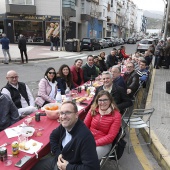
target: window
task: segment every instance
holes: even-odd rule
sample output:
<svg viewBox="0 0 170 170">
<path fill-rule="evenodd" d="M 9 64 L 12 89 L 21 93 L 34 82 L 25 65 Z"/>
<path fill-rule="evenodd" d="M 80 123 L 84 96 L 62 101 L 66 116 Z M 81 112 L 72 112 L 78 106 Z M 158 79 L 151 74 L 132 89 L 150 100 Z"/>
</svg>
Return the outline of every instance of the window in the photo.
<svg viewBox="0 0 170 170">
<path fill-rule="evenodd" d="M 111 7 L 113 7 L 113 0 L 111 0 Z"/>
<path fill-rule="evenodd" d="M 42 26 L 42 22 L 40 21 L 14 21 L 14 26 L 15 36 L 14 38 L 15 42 L 18 42 L 19 35 L 22 34 L 26 37 L 28 43 L 29 42 L 36 42 L 43 43 L 44 41 L 43 35 L 44 35 Z"/>
</svg>

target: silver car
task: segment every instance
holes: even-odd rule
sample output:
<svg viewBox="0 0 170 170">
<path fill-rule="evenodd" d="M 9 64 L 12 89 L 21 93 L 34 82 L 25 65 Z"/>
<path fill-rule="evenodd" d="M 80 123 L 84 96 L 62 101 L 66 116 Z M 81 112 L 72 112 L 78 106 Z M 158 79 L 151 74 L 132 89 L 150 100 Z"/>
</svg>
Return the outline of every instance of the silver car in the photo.
<svg viewBox="0 0 170 170">
<path fill-rule="evenodd" d="M 142 52 L 143 52 L 147 51 L 151 44 L 152 46 L 152 43 L 155 47 L 156 43 L 156 40 L 154 39 L 142 39 L 137 46 L 137 51 Z"/>
<path fill-rule="evenodd" d="M 109 47 L 109 42 L 108 44 L 107 40 L 100 38 L 96 39 L 98 40 L 100 45 L 101 45 L 101 48 L 105 48 Z"/>
</svg>

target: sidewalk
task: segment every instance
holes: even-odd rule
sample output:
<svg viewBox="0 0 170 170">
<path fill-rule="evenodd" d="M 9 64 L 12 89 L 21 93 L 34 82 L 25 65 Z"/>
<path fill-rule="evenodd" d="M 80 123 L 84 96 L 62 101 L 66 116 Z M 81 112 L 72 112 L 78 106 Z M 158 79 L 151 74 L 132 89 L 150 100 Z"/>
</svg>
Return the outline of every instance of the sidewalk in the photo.
<svg viewBox="0 0 170 170">
<path fill-rule="evenodd" d="M 81 53 L 79 52 L 74 52 L 58 51 L 50 51 L 50 47 L 48 46 L 43 46 L 31 45 L 27 45 L 27 49 L 28 59 L 30 61 L 41 60 L 50 59 L 54 59 L 59 58 L 64 56 L 68 56 L 77 55 Z M 19 62 L 21 61 L 20 52 L 18 48 L 18 45 L 16 44 L 10 44 L 10 53 L 12 61 L 13 62 Z M 1 49 L 0 52 L 0 63 L 2 63 L 4 59 L 4 57 Z"/>
</svg>

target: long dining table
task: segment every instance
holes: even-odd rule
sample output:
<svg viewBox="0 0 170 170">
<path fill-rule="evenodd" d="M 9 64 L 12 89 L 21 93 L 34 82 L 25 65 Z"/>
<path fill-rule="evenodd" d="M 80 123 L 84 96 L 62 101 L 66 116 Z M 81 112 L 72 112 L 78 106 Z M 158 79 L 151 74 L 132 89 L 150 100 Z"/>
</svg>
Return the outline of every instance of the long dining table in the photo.
<svg viewBox="0 0 170 170">
<path fill-rule="evenodd" d="M 36 122 L 35 119 L 32 120 L 31 125 L 36 129 L 44 129 L 40 132 L 42 132 L 42 136 L 36 136 L 34 133 L 33 136 L 29 137 L 29 139 L 32 139 L 41 143 L 43 143 L 42 147 L 40 149 L 37 153 L 38 155 L 38 159 L 37 159 L 35 154 L 31 154 L 20 151 L 18 155 L 12 157 L 12 163 L 10 166 L 6 166 L 5 167 L 4 162 L 0 161 L 0 169 L 5 170 L 19 170 L 17 169 L 24 170 L 30 170 L 33 165 L 38 162 L 38 160 L 50 152 L 50 148 L 49 137 L 53 129 L 57 128 L 60 125 L 58 121 L 56 120 L 49 119 L 47 116 L 41 116 L 39 122 Z M 12 142 L 17 141 L 18 139 L 18 137 L 16 137 L 8 138 L 5 132 L 6 131 L 1 131 L 0 134 L 0 146 L 4 144 L 4 143 L 8 143 L 7 147 L 6 145 L 8 155 L 10 155 L 12 154 L 12 150 L 11 146 Z M 92 99 L 93 98 L 88 98 L 88 100 L 83 101 L 83 104 L 77 104 L 77 105 L 81 106 L 81 110 L 79 110 L 79 118 L 83 121 L 85 117 L 90 107 L 90 106 Z M 31 157 L 31 159 L 20 168 L 16 167 L 15 165 L 19 160 L 25 156 L 26 155 L 32 156 Z M 26 118 L 21 119 L 21 120 L 9 127 L 10 128 L 18 126 L 23 123 Z M 86 96 L 86 93 L 83 89 L 82 92 L 77 94 L 77 96 L 81 97 Z M 33 113 L 29 116 L 34 117 L 35 113 Z"/>
</svg>

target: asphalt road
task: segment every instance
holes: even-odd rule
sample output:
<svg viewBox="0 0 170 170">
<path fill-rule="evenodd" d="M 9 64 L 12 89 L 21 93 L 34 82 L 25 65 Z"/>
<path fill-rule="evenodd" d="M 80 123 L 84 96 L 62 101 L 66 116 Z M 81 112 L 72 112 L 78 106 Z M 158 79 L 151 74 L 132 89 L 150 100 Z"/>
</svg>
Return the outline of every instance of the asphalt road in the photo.
<svg viewBox="0 0 170 170">
<path fill-rule="evenodd" d="M 44 75 L 45 72 L 47 68 L 51 66 L 58 70 L 61 65 L 64 64 L 68 64 L 69 66 L 73 65 L 75 58 L 76 60 L 76 55 L 75 57 L 67 59 L 66 57 L 52 60 L 38 61 L 29 62 L 28 64 L 21 65 L 13 63 L 8 65 L 0 64 L 0 78 L 1 76 L 0 84 L 0 88 L 2 88 L 6 83 L 6 75 L 7 71 L 12 69 L 18 72 L 19 76 L 19 80 L 28 84 L 30 88 L 34 88 L 37 87 L 37 83 L 33 83 L 41 79 Z M 133 149 L 132 149 L 130 154 L 129 155 L 126 147 L 125 150 L 124 154 L 120 160 L 119 162 L 120 166 L 120 170 L 142 170 L 144 169 L 141 163 L 135 153 Z M 151 169 L 160 170 L 161 170 L 157 163 L 150 152 L 147 146 L 141 148 L 143 149 L 143 150 L 146 156 L 146 157 L 153 168 Z M 92 55 L 96 55 L 100 53 L 100 51 L 104 51 L 108 55 L 110 52 L 112 48 L 106 48 L 108 49 L 103 49 L 99 51 L 93 51 L 95 52 L 89 51 L 82 51 L 81 53 L 85 54 L 83 58 L 85 64 L 85 59 L 87 55 L 92 54 Z M 135 52 L 136 46 L 137 45 L 126 44 L 126 50 L 127 54 L 132 54 Z M 108 161 L 108 162 L 104 168 L 104 170 L 116 170 L 116 168 L 114 165 L 115 161 Z M 140 136 L 140 141 L 143 140 Z M 120 47 L 115 47 L 118 48 Z"/>
</svg>

